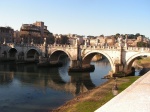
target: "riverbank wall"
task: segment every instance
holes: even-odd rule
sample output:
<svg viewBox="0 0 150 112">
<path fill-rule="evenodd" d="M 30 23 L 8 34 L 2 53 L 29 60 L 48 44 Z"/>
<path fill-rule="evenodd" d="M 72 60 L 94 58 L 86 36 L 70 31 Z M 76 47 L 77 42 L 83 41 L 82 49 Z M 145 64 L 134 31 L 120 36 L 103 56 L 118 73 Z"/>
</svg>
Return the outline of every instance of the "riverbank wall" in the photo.
<svg viewBox="0 0 150 112">
<path fill-rule="evenodd" d="M 95 111 L 96 112 L 149 112 L 150 104 L 150 97 L 149 99 L 150 91 L 150 82 L 149 84 L 150 78 L 150 71 L 148 72 L 141 77 L 126 89 L 115 97 L 108 102 L 104 105 Z"/>
</svg>

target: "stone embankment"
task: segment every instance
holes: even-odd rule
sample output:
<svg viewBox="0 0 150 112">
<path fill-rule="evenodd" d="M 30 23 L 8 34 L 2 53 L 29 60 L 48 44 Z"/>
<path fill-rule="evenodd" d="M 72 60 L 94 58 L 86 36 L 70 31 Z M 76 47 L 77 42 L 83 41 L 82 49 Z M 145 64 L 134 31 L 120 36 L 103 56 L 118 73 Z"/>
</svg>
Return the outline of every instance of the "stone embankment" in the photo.
<svg viewBox="0 0 150 112">
<path fill-rule="evenodd" d="M 86 102 L 90 102 L 94 103 L 93 105 L 82 107 L 82 112 L 84 112 L 84 108 L 86 110 L 92 106 L 92 108 L 97 105 L 97 107 L 94 107 L 94 109 L 90 111 L 94 111 L 106 102 L 103 101 L 108 98 L 105 97 L 109 94 L 111 94 L 111 96 L 113 95 L 112 91 L 112 87 L 114 87 L 115 81 L 116 80 L 111 79 L 109 80 L 105 83 L 93 89 L 86 92 L 82 93 L 81 94 L 77 96 L 73 99 L 65 103 L 65 104 L 54 110 L 51 112 L 79 112 L 79 111 L 76 106 L 82 103 L 84 104 Z M 117 85 L 120 86 L 120 85 L 129 81 L 129 79 L 125 78 L 118 78 L 117 81 Z"/>
<path fill-rule="evenodd" d="M 150 110 L 150 96 L 149 98 L 150 92 L 150 82 L 149 84 L 150 78 L 150 71 L 146 73 L 146 74 L 141 77 L 125 90 L 108 102 L 100 108 L 95 111 L 96 112 L 149 112 Z"/>
</svg>

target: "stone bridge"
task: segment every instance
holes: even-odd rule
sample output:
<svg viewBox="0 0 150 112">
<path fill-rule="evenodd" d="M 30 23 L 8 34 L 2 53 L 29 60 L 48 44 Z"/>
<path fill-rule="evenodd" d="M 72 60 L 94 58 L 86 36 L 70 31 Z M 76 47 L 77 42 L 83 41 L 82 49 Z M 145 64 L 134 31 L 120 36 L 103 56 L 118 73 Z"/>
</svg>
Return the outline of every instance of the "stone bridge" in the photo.
<svg viewBox="0 0 150 112">
<path fill-rule="evenodd" d="M 16 60 L 33 61 L 37 61 L 39 60 L 39 56 L 46 57 L 48 57 L 50 63 L 56 62 L 55 63 L 60 61 L 59 58 L 63 55 L 67 55 L 70 60 L 70 67 L 74 68 L 79 67 L 89 67 L 90 65 L 90 63 L 94 55 L 99 54 L 104 55 L 109 61 L 112 69 L 111 71 L 112 73 L 116 73 L 120 71 L 122 72 L 129 73 L 131 72 L 131 67 L 134 60 L 140 56 L 150 56 L 150 48 L 145 48 L 139 47 L 141 48 L 135 47 L 121 47 L 123 46 L 117 47 L 101 46 L 79 45 L 61 45 L 51 44 L 49 45 L 45 43 L 43 44 L 18 44 L 10 43 L 12 44 L 4 43 L 6 44 L 1 44 L 0 49 L 0 59 L 3 60 Z"/>
</svg>

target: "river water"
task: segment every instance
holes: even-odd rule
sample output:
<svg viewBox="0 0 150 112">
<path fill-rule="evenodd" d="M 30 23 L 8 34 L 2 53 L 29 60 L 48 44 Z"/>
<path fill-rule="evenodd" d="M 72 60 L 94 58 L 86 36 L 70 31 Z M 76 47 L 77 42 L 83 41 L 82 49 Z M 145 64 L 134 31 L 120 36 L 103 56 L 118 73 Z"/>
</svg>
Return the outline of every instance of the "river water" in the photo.
<svg viewBox="0 0 150 112">
<path fill-rule="evenodd" d="M 62 67 L 56 68 L 49 68 L 51 67 L 43 68 L 38 68 L 36 64 L 15 64 L 14 62 L 0 63 L 0 112 L 47 112 L 62 105 L 63 104 L 67 101 L 72 99 L 77 95 L 81 93 L 89 90 L 107 81 L 107 79 L 102 79 L 105 74 L 106 76 L 111 69 L 109 62 L 107 61 L 109 60 L 104 60 L 96 62 L 92 62 L 91 64 L 95 65 L 95 71 L 90 73 L 68 73 L 69 62 L 67 58 L 65 59 L 64 60 L 64 64 Z"/>
</svg>

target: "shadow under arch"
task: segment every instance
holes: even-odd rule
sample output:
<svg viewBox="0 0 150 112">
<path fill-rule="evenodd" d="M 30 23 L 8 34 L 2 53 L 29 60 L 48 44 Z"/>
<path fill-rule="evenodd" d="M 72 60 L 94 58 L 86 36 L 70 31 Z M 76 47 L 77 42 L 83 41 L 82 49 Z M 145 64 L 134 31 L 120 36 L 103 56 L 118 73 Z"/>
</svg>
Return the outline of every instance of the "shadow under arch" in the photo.
<svg viewBox="0 0 150 112">
<path fill-rule="evenodd" d="M 133 62 L 140 57 L 149 56 L 150 56 L 150 53 L 146 53 L 142 52 L 144 53 L 139 53 L 134 55 L 127 60 L 125 67 L 125 71 L 131 71 Z"/>
<path fill-rule="evenodd" d="M 8 55 L 9 53 L 9 57 L 11 60 L 15 60 L 17 52 L 18 52 L 15 48 L 11 48 L 10 50 L 9 48 Z"/>
<path fill-rule="evenodd" d="M 35 49 L 30 49 L 25 53 L 27 58 L 38 58 L 40 55 L 40 53 Z"/>
<path fill-rule="evenodd" d="M 98 52 L 92 51 L 93 52 L 89 52 L 83 57 L 82 62 L 82 66 L 89 65 L 90 65 L 92 58 L 97 54 L 101 54 L 107 58 L 110 63 L 112 70 L 114 67 L 113 61 L 110 56 L 103 52 L 99 51 Z"/>
<path fill-rule="evenodd" d="M 52 52 L 49 58 L 50 62 L 54 62 L 52 61 L 57 62 L 59 61 L 60 57 L 64 55 L 68 57 L 70 61 L 72 59 L 69 53 L 66 52 L 62 50 L 56 50 Z"/>
</svg>

